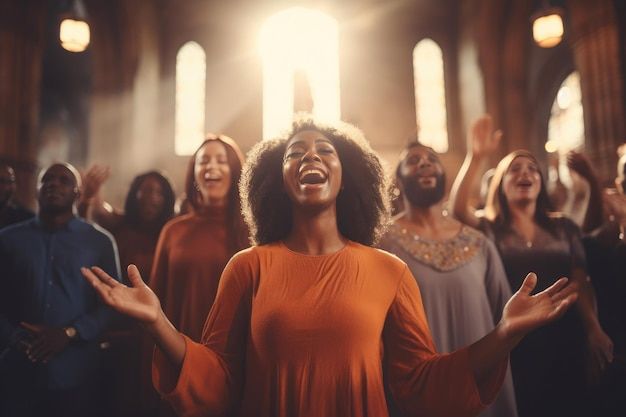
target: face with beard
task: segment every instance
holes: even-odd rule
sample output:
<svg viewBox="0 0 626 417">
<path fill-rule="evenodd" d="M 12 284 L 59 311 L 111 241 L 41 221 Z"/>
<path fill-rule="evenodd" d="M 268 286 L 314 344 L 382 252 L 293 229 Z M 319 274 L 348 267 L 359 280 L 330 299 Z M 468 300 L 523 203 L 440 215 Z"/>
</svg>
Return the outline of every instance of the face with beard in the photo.
<svg viewBox="0 0 626 417">
<path fill-rule="evenodd" d="M 396 171 L 396 174 L 401 190 L 410 204 L 415 207 L 424 208 L 430 207 L 438 203 L 443 199 L 445 191 L 445 173 L 437 155 L 432 149 L 421 145 L 413 145 L 407 149 Z"/>
</svg>

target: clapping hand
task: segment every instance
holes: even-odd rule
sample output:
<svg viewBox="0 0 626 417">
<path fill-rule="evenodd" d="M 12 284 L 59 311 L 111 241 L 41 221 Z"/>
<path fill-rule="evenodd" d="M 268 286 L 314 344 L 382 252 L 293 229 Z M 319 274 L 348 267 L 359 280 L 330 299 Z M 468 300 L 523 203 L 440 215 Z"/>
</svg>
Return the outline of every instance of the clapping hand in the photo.
<svg viewBox="0 0 626 417">
<path fill-rule="evenodd" d="M 26 354 L 32 362 L 41 362 L 46 363 L 53 357 L 64 350 L 68 345 L 70 340 L 63 328 L 40 325 L 23 322 L 20 325 L 31 333 L 31 340 L 23 345 Z"/>
</svg>

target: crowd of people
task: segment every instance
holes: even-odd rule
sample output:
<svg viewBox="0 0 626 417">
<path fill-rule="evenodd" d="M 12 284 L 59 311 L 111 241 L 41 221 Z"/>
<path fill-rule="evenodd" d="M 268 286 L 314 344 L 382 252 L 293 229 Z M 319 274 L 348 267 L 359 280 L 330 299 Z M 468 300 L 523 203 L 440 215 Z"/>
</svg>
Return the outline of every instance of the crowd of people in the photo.
<svg viewBox="0 0 626 417">
<path fill-rule="evenodd" d="M 102 186 L 110 175 L 107 167 L 93 166 L 82 176 L 67 162 L 44 168 L 37 182 L 37 215 L 14 204 L 15 174 L 10 166 L 0 165 L 0 410 L 1 416 L 278 416 L 282 417 L 441 416 L 535 417 L 550 416 L 622 416 L 626 411 L 626 240 L 626 153 L 620 156 L 614 187 L 603 188 L 585 154 L 571 152 L 566 159 L 569 169 L 588 184 L 589 198 L 573 212 L 564 209 L 563 187 L 546 183 L 539 159 L 525 149 L 511 152 L 483 177 L 484 201 L 472 208 L 475 187 L 503 137 L 487 114 L 474 121 L 468 132 L 468 154 L 446 199 L 446 174 L 437 152 L 414 140 L 403 150 L 392 179 L 387 175 L 379 158 L 359 130 L 345 123 L 326 124 L 302 114 L 282 138 L 260 142 L 245 156 L 231 137 L 209 134 L 188 161 L 182 213 L 175 213 L 176 196 L 168 177 L 155 170 L 136 176 L 129 189 L 123 212 L 104 201 Z M 392 205 L 393 187 L 399 197 Z"/>
</svg>

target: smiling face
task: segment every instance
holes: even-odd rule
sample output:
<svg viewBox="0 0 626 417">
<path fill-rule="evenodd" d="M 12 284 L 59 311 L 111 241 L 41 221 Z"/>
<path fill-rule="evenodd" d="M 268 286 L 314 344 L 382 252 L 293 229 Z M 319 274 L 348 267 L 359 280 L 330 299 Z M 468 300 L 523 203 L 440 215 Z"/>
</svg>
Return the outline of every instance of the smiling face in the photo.
<svg viewBox="0 0 626 417">
<path fill-rule="evenodd" d="M 422 146 L 411 146 L 407 151 L 398 168 L 397 173 L 398 180 L 407 199 L 412 206 L 427 208 L 441 201 L 445 192 L 445 176 L 443 168 L 437 155 L 429 148 Z"/>
<path fill-rule="evenodd" d="M 285 189 L 291 200 L 296 206 L 307 207 L 317 207 L 322 208 L 334 205 L 342 183 L 342 166 L 336 149 L 331 140 L 318 131 L 312 130 L 305 130 L 297 133 L 287 143 L 283 161 L 283 181 Z"/>
<path fill-rule="evenodd" d="M 41 212 L 48 213 L 54 213 L 71 212 L 73 209 L 73 205 L 79 195 L 78 181 L 75 173 L 70 170 L 67 166 L 60 164 L 55 164 L 46 170 L 40 178 L 38 189 L 38 200 Z"/>
<path fill-rule="evenodd" d="M 226 204 L 228 194 L 231 184 L 231 171 L 225 146 L 217 140 L 208 142 L 196 153 L 194 168 L 194 179 L 205 206 L 222 206 Z"/>
<path fill-rule="evenodd" d="M 517 156 L 511 163 L 503 177 L 502 182 L 502 190 L 509 204 L 535 202 L 541 189 L 541 176 L 536 161 L 530 158 L 523 156 Z"/>
</svg>

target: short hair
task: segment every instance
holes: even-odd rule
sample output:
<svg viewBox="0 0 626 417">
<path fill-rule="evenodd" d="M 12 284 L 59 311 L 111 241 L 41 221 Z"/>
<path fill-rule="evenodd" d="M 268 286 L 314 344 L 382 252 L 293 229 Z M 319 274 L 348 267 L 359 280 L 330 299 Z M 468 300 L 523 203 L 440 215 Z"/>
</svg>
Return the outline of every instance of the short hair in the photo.
<svg viewBox="0 0 626 417">
<path fill-rule="evenodd" d="M 153 178 L 157 180 L 161 187 L 164 198 L 163 206 L 154 224 L 153 230 L 158 233 L 167 221 L 172 218 L 174 214 L 175 194 L 170 181 L 164 174 L 154 170 L 146 172 L 135 177 L 132 182 L 126 197 L 124 206 L 125 220 L 130 224 L 139 224 L 141 220 L 140 218 L 139 201 L 137 197 L 138 190 L 147 178 Z"/>
<path fill-rule="evenodd" d="M 486 219 L 499 225 L 509 225 L 511 220 L 510 210 L 502 186 L 504 176 L 515 159 L 519 157 L 524 157 L 530 159 L 539 166 L 537 161 L 533 154 L 526 150 L 517 150 L 508 154 L 500 161 L 496 167 L 488 190 L 485 208 L 485 215 Z M 551 232 L 553 228 L 550 218 L 553 217 L 553 209 L 547 191 L 542 171 L 538 170 L 540 177 L 540 183 L 541 187 L 537 199 L 535 214 L 535 221 Z"/>
<path fill-rule="evenodd" d="M 37 180 L 37 186 L 38 188 L 46 172 L 55 166 L 61 166 L 67 169 L 72 175 L 75 178 L 76 186 L 79 190 L 82 189 L 82 177 L 79 171 L 71 164 L 67 162 L 55 162 L 40 170 Z"/>
<path fill-rule="evenodd" d="M 279 241 L 287 237 L 293 227 L 292 203 L 284 188 L 283 182 L 282 167 L 285 150 L 288 141 L 300 132 L 310 130 L 320 132 L 333 143 L 342 166 L 342 188 L 336 199 L 338 229 L 343 236 L 353 241 L 366 245 L 374 245 L 384 232 L 388 223 L 390 203 L 389 180 L 385 174 L 381 161 L 364 137 L 360 130 L 353 126 L 342 122 L 331 124 L 322 123 L 309 115 L 299 115 L 293 123 L 290 130 L 279 138 L 258 143 L 249 153 L 244 168 L 240 188 L 244 217 L 250 230 L 253 242 L 260 245 Z"/>
<path fill-rule="evenodd" d="M 248 246 L 248 232 L 241 213 L 241 200 L 238 190 L 238 186 L 241 176 L 244 157 L 239 147 L 233 139 L 225 135 L 217 135 L 209 132 L 204 140 L 198 147 L 189 160 L 186 174 L 185 187 L 186 198 L 191 210 L 198 211 L 202 209 L 202 198 L 195 182 L 195 160 L 198 153 L 205 145 L 211 142 L 216 141 L 220 143 L 225 147 L 228 163 L 230 168 L 231 180 L 227 197 L 227 216 L 226 220 L 227 234 L 227 247 L 230 253 L 232 254 Z"/>
</svg>

